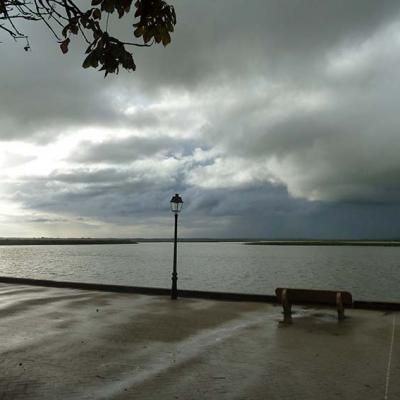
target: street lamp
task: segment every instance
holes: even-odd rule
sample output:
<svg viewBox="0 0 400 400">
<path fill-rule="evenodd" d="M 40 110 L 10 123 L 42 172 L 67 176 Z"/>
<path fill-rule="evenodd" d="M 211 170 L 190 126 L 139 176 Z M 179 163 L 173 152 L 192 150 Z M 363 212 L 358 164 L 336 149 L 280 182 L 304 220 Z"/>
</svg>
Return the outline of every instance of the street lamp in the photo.
<svg viewBox="0 0 400 400">
<path fill-rule="evenodd" d="M 172 198 L 170 202 L 171 210 L 174 214 L 175 218 L 174 243 L 174 250 L 173 267 L 172 280 L 171 299 L 176 300 L 177 298 L 177 241 L 177 229 L 178 213 L 181 211 L 183 203 L 182 199 L 179 194 L 175 194 Z"/>
</svg>

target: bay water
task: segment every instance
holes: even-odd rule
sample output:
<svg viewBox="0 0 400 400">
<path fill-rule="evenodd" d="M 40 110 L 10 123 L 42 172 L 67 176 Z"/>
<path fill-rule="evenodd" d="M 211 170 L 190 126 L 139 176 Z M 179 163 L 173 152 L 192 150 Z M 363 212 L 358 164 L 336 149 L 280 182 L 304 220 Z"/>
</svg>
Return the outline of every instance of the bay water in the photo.
<svg viewBox="0 0 400 400">
<path fill-rule="evenodd" d="M 187 289 L 264 294 L 273 294 L 276 287 L 292 287 L 349 290 L 355 300 L 400 301 L 400 247 L 309 246 L 255 246 L 229 242 L 230 243 L 178 243 L 178 288 Z M 138 244 L 106 245 L 56 245 L 0 246 L 0 275 L 30 278 L 170 288 L 171 282 L 173 243 L 140 243 Z"/>
</svg>

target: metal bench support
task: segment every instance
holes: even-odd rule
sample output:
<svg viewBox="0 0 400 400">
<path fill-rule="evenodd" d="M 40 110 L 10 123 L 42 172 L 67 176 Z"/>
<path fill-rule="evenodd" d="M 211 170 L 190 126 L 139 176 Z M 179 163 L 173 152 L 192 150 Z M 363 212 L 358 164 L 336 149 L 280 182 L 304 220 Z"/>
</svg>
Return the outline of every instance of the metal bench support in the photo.
<svg viewBox="0 0 400 400">
<path fill-rule="evenodd" d="M 337 292 L 336 295 L 336 303 L 338 315 L 338 321 L 341 321 L 345 319 L 344 313 L 344 309 L 341 292 Z"/>
<path fill-rule="evenodd" d="M 353 306 L 353 302 L 351 293 L 344 291 L 332 290 L 328 290 L 289 288 L 276 288 L 275 292 L 278 302 L 282 304 L 284 317 L 282 322 L 286 324 L 292 324 L 292 304 L 326 306 L 324 305 L 336 307 L 339 322 L 345 319 L 344 308 Z"/>
<path fill-rule="evenodd" d="M 283 323 L 290 324 L 292 323 L 291 309 L 291 305 L 288 298 L 287 291 L 285 288 L 282 293 L 282 301 L 284 318 Z"/>
</svg>

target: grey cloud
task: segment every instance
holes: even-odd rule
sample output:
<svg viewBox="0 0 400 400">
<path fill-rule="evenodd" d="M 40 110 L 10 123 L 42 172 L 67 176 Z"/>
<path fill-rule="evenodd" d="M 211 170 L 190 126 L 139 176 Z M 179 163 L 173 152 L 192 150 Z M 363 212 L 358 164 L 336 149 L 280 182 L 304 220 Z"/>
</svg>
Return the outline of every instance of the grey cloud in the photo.
<svg viewBox="0 0 400 400">
<path fill-rule="evenodd" d="M 272 185 L 263 185 L 229 190 L 200 190 L 196 188 L 189 188 L 185 193 L 187 202 L 183 217 L 193 223 L 192 229 L 196 232 L 197 236 L 206 236 L 248 238 L 271 238 L 292 239 L 296 238 L 311 239 L 315 238 L 332 239 L 398 239 L 398 225 L 400 221 L 400 206 L 396 204 L 388 204 L 345 202 L 340 203 L 328 202 L 312 202 L 302 199 L 295 199 L 288 196 L 285 187 Z"/>
<path fill-rule="evenodd" d="M 215 216 L 230 216 L 250 214 L 256 212 L 260 217 L 264 217 L 269 214 L 285 214 L 295 212 L 305 213 L 307 209 L 313 208 L 312 204 L 307 206 L 308 201 L 302 200 L 294 200 L 289 198 L 286 188 L 282 185 L 266 183 L 262 185 L 250 185 L 227 189 L 203 189 L 196 187 L 190 187 L 185 190 L 185 194 L 189 200 L 188 204 L 184 209 L 189 213 L 209 214 Z M 295 203 L 299 204 L 296 210 Z"/>
<path fill-rule="evenodd" d="M 87 125 L 101 126 L 108 125 L 139 126 L 157 123 L 157 116 L 147 115 L 148 121 L 125 117 L 115 103 L 112 95 L 120 90 L 126 99 L 154 98 L 164 88 L 190 90 L 193 86 L 217 84 L 222 80 L 228 82 L 266 74 L 271 78 L 313 80 L 314 66 L 320 66 L 327 52 L 341 43 L 362 40 L 384 24 L 395 19 L 399 13 L 398 1 L 331 1 L 320 3 L 313 1 L 252 1 L 251 6 L 243 0 L 224 2 L 190 2 L 181 0 L 174 2 L 178 15 L 178 22 L 172 44 L 166 48 L 158 47 L 135 50 L 138 68 L 137 72 L 130 74 L 122 72 L 120 76 L 103 79 L 102 74 L 84 70 L 80 67 L 83 47 L 74 39 L 68 56 L 61 55 L 57 44 L 51 37 L 48 31 L 37 24 L 29 24 L 33 52 L 25 53 L 20 46 L 7 44 L 7 48 L 1 48 L 8 55 L 2 59 L 2 68 L 0 72 L 0 88 L 2 95 L 0 101 L 1 139 L 8 140 L 18 137 L 47 140 L 69 127 L 74 128 Z M 131 34 L 131 25 L 127 22 L 121 25 L 113 24 L 122 33 Z"/>
<path fill-rule="evenodd" d="M 54 223 L 65 222 L 69 222 L 69 220 L 64 218 L 46 218 L 40 217 L 42 218 L 32 218 L 25 221 L 25 222 L 36 223 L 42 224 L 43 223 Z"/>
<path fill-rule="evenodd" d="M 132 136 L 122 139 L 108 140 L 98 144 L 93 144 L 88 142 L 80 145 L 76 153 L 72 156 L 72 160 L 85 163 L 105 162 L 119 164 L 124 164 L 132 162 L 136 160 L 151 157 L 160 154 L 166 156 L 176 154 L 184 155 L 192 152 L 196 145 L 195 141 L 191 140 L 186 140 L 165 136 L 141 137 Z"/>
<path fill-rule="evenodd" d="M 329 201 L 353 201 L 361 203 L 390 203 L 400 201 L 400 165 L 398 158 L 400 143 L 398 136 L 399 117 L 397 108 L 399 83 L 398 64 L 400 53 L 395 31 L 385 28 L 371 36 L 365 37 L 362 47 L 346 47 L 342 49 L 350 59 L 343 62 L 351 63 L 335 75 L 329 69 L 329 59 L 314 76 L 311 83 L 307 80 L 286 85 L 282 90 L 273 90 L 269 93 L 261 93 L 251 90 L 241 92 L 240 85 L 238 93 L 244 93 L 232 102 L 220 105 L 223 111 L 213 116 L 213 124 L 206 136 L 208 141 L 215 143 L 224 151 L 225 157 L 237 156 L 249 161 L 269 162 L 272 173 L 288 186 L 290 194 L 299 197 Z M 308 94 L 321 96 L 321 106 L 293 108 L 292 103 Z M 280 117 L 275 118 L 276 103 L 281 104 Z"/>
<path fill-rule="evenodd" d="M 111 220 L 125 216 L 136 217 L 142 213 L 150 215 L 168 207 L 169 198 L 176 184 L 168 180 L 155 182 L 147 177 L 131 171 L 122 171 L 108 168 L 94 171 L 80 169 L 61 173 L 54 173 L 46 178 L 25 178 L 26 180 L 8 188 L 10 199 L 22 204 L 25 209 L 33 209 L 41 212 L 60 213 L 84 218 L 91 217 L 107 220 Z"/>
<path fill-rule="evenodd" d="M 244 0 L 192 2 L 188 5 L 187 0 L 174 1 L 178 16 L 178 22 L 172 45 L 166 50 L 159 48 L 152 52 L 141 52 L 138 64 L 138 74 L 142 83 L 149 88 L 167 85 L 183 87 L 192 87 L 208 81 L 215 85 L 222 79 L 228 80 L 244 79 L 256 75 L 280 76 L 284 80 L 302 79 L 312 80 L 312 72 L 320 65 L 329 50 L 344 43 L 357 43 L 389 21 L 393 21 L 398 16 L 400 8 L 398 2 L 394 1 L 379 2 L 358 0 L 350 2 L 344 1 L 335 1 L 317 2 L 313 0 L 301 1 L 272 1 L 254 0 L 250 4 Z"/>
<path fill-rule="evenodd" d="M 87 71 L 80 70 L 77 52 L 73 50 L 70 55 L 63 57 L 59 52 L 57 43 L 50 39 L 48 32 L 41 29 L 35 24 L 32 28 L 32 52 L 26 52 L 17 44 L 3 44 L 1 50 L 7 53 L 7 57 L 2 57 L 2 67 L 0 71 L 0 88 L 2 95 L 0 99 L 0 119 L 1 123 L 0 140 L 6 140 L 22 138 L 30 140 L 48 140 L 70 125 L 75 126 L 100 120 L 104 124 L 110 115 L 110 110 L 105 100 L 99 77 L 89 75 Z M 77 68 L 72 68 L 74 62 Z"/>
<path fill-rule="evenodd" d="M 154 185 L 151 181 L 121 182 L 104 186 L 94 180 L 92 184 L 74 186 L 78 178 L 58 186 L 45 181 L 37 181 L 33 187 L 32 182 L 20 183 L 19 190 L 14 199 L 22 202 L 27 209 L 32 209 L 44 214 L 48 213 L 61 215 L 60 219 L 94 221 L 122 226 L 145 224 L 154 232 L 152 236 L 157 236 L 157 229 L 167 229 L 171 224 L 169 201 L 172 194 L 178 191 L 185 200 L 180 222 L 182 230 L 187 236 L 204 237 L 225 237 L 308 238 L 395 238 L 400 216 L 398 205 L 386 206 L 380 204 L 336 203 L 313 202 L 288 196 L 287 189 L 281 185 L 264 184 L 233 188 L 225 190 L 217 189 L 203 189 L 193 186 L 187 186 L 177 181 Z M 53 176 L 55 183 L 60 182 L 58 176 Z"/>
<path fill-rule="evenodd" d="M 36 158 L 33 156 L 28 156 L 20 155 L 14 151 L 12 152 L 5 152 L 4 157 L 1 161 L 0 159 L 1 164 L 5 167 L 14 167 L 16 166 L 25 164 L 25 163 L 33 160 Z"/>
<path fill-rule="evenodd" d="M 273 173 L 286 183 L 293 195 L 323 200 L 390 201 L 400 201 L 400 165 L 398 159 L 400 144 L 398 137 L 398 113 L 393 107 L 397 94 L 385 87 L 386 99 L 382 98 L 381 93 L 366 87 L 359 95 L 349 95 L 343 98 L 340 93 L 335 93 L 335 103 L 326 109 L 310 112 L 296 113 L 270 126 L 266 121 L 255 123 L 251 113 L 247 118 L 243 118 L 240 128 L 233 127 L 227 135 L 218 137 L 228 154 L 235 154 L 250 160 L 255 158 L 276 161 Z M 229 121 L 220 122 L 229 126 Z M 386 76 L 378 79 L 386 80 Z M 371 84 L 376 85 L 377 79 Z M 392 82 L 398 81 L 397 77 Z"/>
<path fill-rule="evenodd" d="M 67 171 L 54 171 L 49 177 L 36 179 L 32 178 L 29 180 L 37 180 L 49 183 L 53 182 L 71 184 L 113 184 L 126 181 L 131 176 L 128 171 L 123 171 L 111 168 L 107 168 L 98 170 L 93 170 L 85 168 L 78 169 Z"/>
</svg>

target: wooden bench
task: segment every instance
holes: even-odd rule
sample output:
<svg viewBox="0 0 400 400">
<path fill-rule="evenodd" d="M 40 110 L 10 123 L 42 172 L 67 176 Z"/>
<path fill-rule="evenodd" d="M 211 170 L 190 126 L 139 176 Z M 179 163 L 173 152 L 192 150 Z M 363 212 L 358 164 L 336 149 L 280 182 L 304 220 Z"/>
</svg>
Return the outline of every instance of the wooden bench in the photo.
<svg viewBox="0 0 400 400">
<path fill-rule="evenodd" d="M 343 291 L 320 290 L 302 289 L 278 288 L 275 291 L 278 302 L 282 304 L 284 316 L 284 323 L 292 323 L 291 310 L 292 304 L 299 304 L 308 305 L 312 304 L 319 305 L 335 305 L 338 313 L 338 320 L 340 321 L 344 319 L 344 306 L 352 307 L 353 303 L 352 296 L 349 292 Z"/>
</svg>

